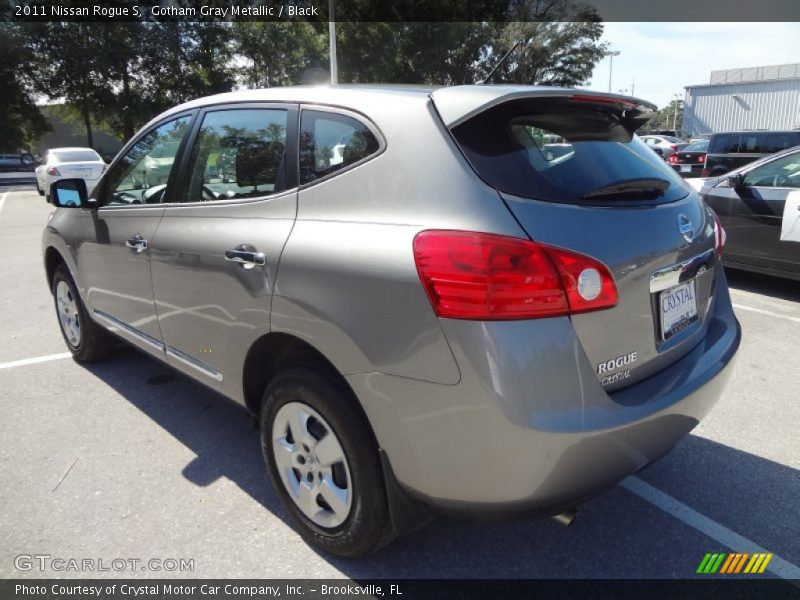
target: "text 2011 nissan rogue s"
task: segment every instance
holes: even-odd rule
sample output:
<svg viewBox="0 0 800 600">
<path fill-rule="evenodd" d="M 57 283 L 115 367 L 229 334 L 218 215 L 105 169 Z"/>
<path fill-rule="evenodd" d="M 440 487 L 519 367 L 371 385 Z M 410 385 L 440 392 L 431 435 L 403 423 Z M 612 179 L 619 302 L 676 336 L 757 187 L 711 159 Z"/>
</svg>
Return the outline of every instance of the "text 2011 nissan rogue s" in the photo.
<svg viewBox="0 0 800 600">
<path fill-rule="evenodd" d="M 631 97 L 559 88 L 479 85 L 430 89 L 384 86 L 295 87 L 234 92 L 188 102 L 157 117 L 127 144 L 90 194 L 79 180 L 59 180 L 51 189 L 55 209 L 43 235 L 45 267 L 65 341 L 79 363 L 107 357 L 119 338 L 247 407 L 257 417 L 268 472 L 293 523 L 308 542 L 343 557 L 364 555 L 437 513 L 496 518 L 561 514 L 665 454 L 702 419 L 723 392 L 741 338 L 720 260 L 725 231 L 697 194 L 633 134 L 654 107 Z M 155 150 L 166 167 L 164 179 L 148 187 L 134 174 Z M 556 138 L 565 148 L 555 154 L 543 148 Z"/>
</svg>

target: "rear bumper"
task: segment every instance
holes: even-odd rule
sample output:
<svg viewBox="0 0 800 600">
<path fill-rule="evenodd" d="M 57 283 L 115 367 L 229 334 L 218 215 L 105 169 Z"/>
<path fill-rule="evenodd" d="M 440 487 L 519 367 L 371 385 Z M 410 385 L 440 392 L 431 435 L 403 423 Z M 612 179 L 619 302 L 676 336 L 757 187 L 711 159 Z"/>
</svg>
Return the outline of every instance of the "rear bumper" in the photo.
<svg viewBox="0 0 800 600">
<path fill-rule="evenodd" d="M 704 166 L 703 163 L 687 163 L 690 167 L 690 171 L 688 172 L 681 171 L 681 167 L 687 165 L 675 164 L 670 164 L 670 167 L 674 170 L 680 175 L 684 177 L 692 176 L 693 177 L 700 177 L 703 171 Z"/>
<path fill-rule="evenodd" d="M 462 373 L 457 385 L 440 385 L 375 373 L 347 377 L 366 411 L 399 483 L 411 496 L 441 512 L 484 518 L 513 518 L 552 514 L 594 495 L 661 457 L 698 424 L 723 394 L 740 340 L 740 329 L 734 315 L 721 269 L 704 339 L 685 356 L 657 374 L 619 391 L 603 391 L 566 318 L 534 321 L 481 323 L 462 321 L 442 321 Z"/>
</svg>

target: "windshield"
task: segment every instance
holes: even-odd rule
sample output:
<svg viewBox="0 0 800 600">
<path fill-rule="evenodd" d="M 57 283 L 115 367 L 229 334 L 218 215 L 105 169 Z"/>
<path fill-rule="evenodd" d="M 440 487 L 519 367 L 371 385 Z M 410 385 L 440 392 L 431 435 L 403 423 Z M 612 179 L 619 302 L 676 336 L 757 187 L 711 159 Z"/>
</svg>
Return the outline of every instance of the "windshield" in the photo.
<svg viewBox="0 0 800 600">
<path fill-rule="evenodd" d="M 52 156 L 55 162 L 64 163 L 72 162 L 95 161 L 100 161 L 102 160 L 98 154 L 91 150 L 73 150 L 69 151 L 59 151 L 52 154 Z"/>
<path fill-rule="evenodd" d="M 564 99 L 536 99 L 523 102 L 509 103 L 487 110 L 452 130 L 455 138 L 482 179 L 497 189 L 518 196 L 554 202 L 580 203 L 594 197 L 590 193 L 629 181 L 662 180 L 665 185 L 659 187 L 658 202 L 670 202 L 685 197 L 688 192 L 681 178 L 655 153 L 632 132 L 639 123 L 626 122 L 626 115 L 619 108 L 591 106 L 577 106 Z M 653 200 L 654 193 L 642 191 L 641 200 Z M 635 199 L 635 191 L 626 190 L 626 197 Z M 560 139 L 561 143 L 552 143 L 552 139 Z"/>
</svg>

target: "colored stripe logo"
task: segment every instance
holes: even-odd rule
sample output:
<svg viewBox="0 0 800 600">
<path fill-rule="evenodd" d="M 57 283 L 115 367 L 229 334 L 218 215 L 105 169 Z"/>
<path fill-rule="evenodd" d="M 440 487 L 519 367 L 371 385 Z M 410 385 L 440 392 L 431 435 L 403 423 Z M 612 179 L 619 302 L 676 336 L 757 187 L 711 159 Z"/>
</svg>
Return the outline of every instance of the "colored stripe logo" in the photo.
<svg viewBox="0 0 800 600">
<path fill-rule="evenodd" d="M 763 574 L 773 555 L 773 553 L 706 553 L 700 564 L 697 568 L 696 573 L 701 574 L 738 574 L 742 573 L 747 574 Z"/>
</svg>

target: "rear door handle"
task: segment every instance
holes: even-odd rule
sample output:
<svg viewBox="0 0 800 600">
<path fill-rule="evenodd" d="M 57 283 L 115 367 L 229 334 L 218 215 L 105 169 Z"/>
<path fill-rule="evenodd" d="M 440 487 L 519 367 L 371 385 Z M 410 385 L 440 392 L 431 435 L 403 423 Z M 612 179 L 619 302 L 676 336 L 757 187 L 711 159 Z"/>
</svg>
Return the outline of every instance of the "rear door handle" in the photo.
<svg viewBox="0 0 800 600">
<path fill-rule="evenodd" d="M 262 266 L 266 265 L 266 254 L 259 252 L 253 247 L 246 244 L 242 244 L 234 249 L 225 251 L 224 255 L 226 261 L 237 263 L 244 269 L 249 270 L 257 266 Z"/>
<path fill-rule="evenodd" d="M 148 243 L 141 234 L 136 234 L 129 238 L 126 242 L 126 246 L 134 250 L 137 254 L 142 252 L 148 248 Z"/>
</svg>

